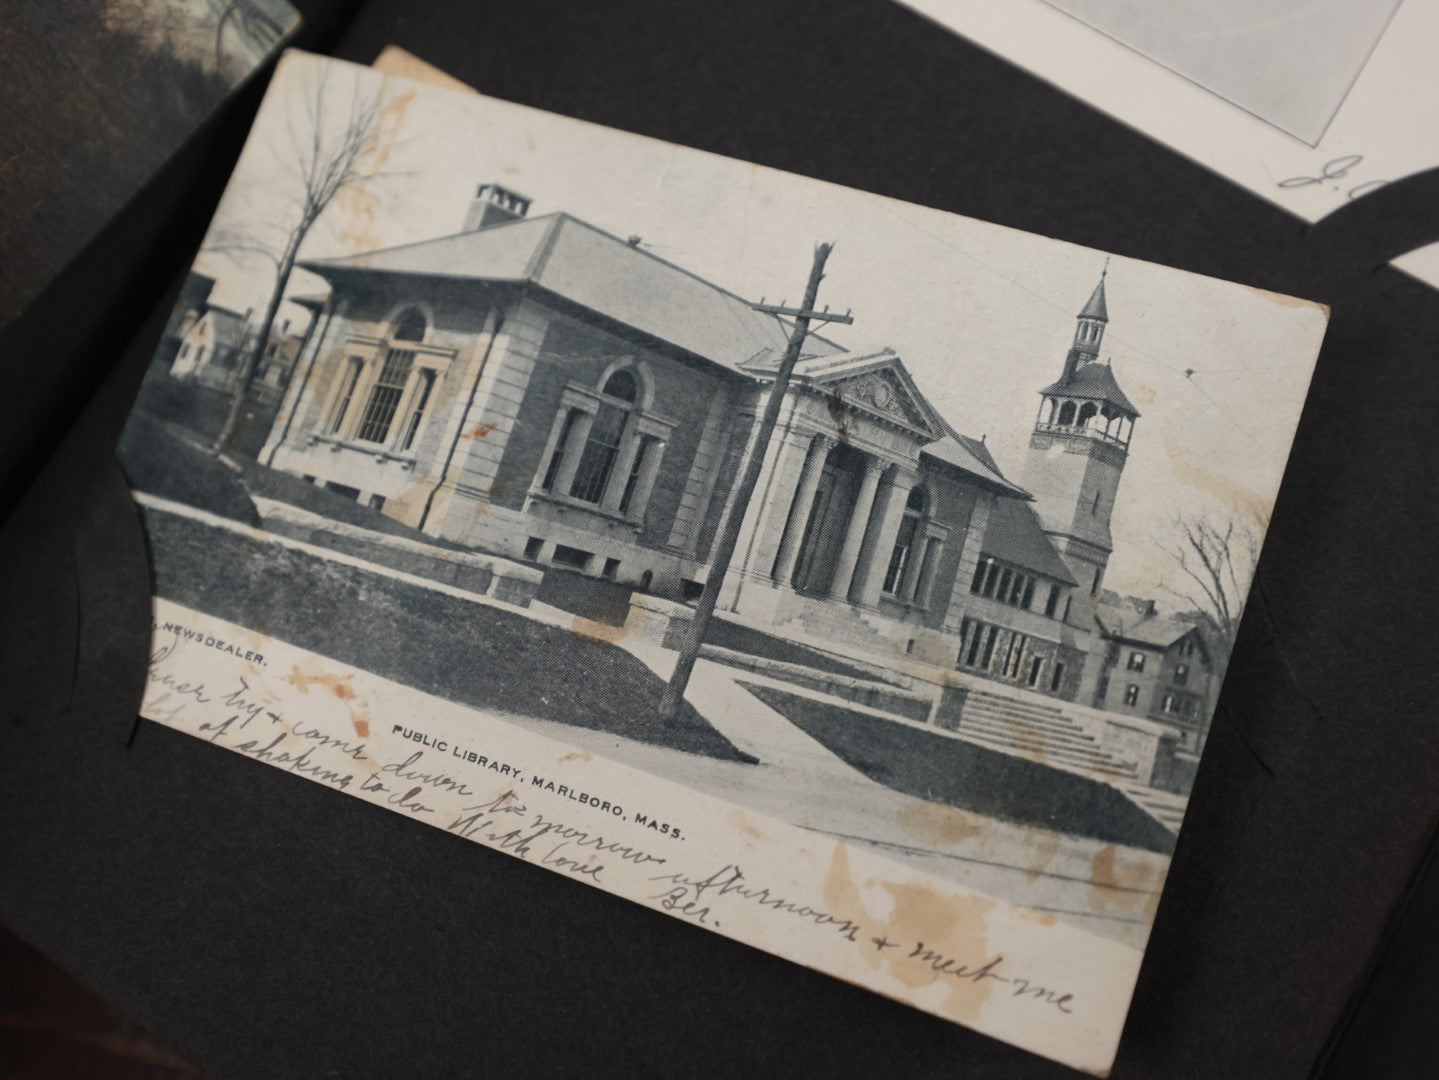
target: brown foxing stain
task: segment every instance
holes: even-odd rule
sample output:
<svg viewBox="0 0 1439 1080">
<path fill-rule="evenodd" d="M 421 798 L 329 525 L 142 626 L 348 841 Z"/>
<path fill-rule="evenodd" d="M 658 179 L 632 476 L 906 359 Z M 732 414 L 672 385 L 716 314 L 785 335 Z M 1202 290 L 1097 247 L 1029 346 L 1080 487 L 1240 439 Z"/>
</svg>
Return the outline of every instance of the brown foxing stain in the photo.
<svg viewBox="0 0 1439 1080">
<path fill-rule="evenodd" d="M 754 840 L 761 841 L 766 840 L 765 836 L 740 809 L 733 809 L 726 816 L 731 825 Z"/>
<path fill-rule="evenodd" d="M 617 626 L 592 620 L 577 615 L 573 617 L 570 629 L 577 634 L 614 644 L 626 637 L 629 632 L 626 626 Z"/>
<path fill-rule="evenodd" d="M 1101 848 L 1095 855 L 1091 864 L 1091 879 L 1093 883 L 1088 890 L 1092 908 L 1097 911 L 1115 912 L 1120 911 L 1132 912 L 1150 910 L 1156 905 L 1164 874 L 1148 862 L 1132 857 L 1124 858 L 1115 844 L 1111 843 Z"/>
<path fill-rule="evenodd" d="M 1230 478 L 1190 464 L 1184 457 L 1173 434 L 1167 431 L 1164 436 L 1165 449 L 1172 468 L 1181 482 L 1211 495 L 1247 519 L 1257 522 L 1266 520 L 1274 503 L 1254 490 Z"/>
<path fill-rule="evenodd" d="M 984 833 L 986 827 L 983 821 L 949 806 L 932 802 L 917 801 L 907 804 L 897 815 L 897 821 L 907 836 L 920 843 L 930 845 L 956 846 Z"/>
<path fill-rule="evenodd" d="M 1015 913 L 1019 918 L 1047 927 L 1056 925 L 1057 919 L 1050 913 L 1022 907 L 1015 907 Z"/>
<path fill-rule="evenodd" d="M 868 930 L 875 918 L 864 905 L 850 871 L 847 846 L 838 843 L 824 879 L 824 898 L 827 909 L 836 917 L 852 919 L 866 924 L 865 937 L 879 937 L 898 944 L 898 949 L 860 949 L 870 968 L 882 969 L 907 988 L 915 991 L 936 983 L 947 988 L 947 996 L 940 1011 L 959 1022 L 974 1024 L 997 984 L 994 980 L 973 981 L 935 970 L 932 964 L 910 955 L 918 945 L 973 970 L 992 960 L 985 919 L 1000 902 L 976 896 L 957 895 L 919 884 L 882 881 L 878 884 L 889 894 L 892 902 L 888 920 Z"/>
<path fill-rule="evenodd" d="M 383 246 L 383 239 L 375 228 L 379 213 L 378 203 L 368 190 L 374 177 L 383 171 L 397 147 L 399 132 L 406 112 L 417 95 L 417 90 L 412 87 L 384 99 L 376 113 L 374 129 L 376 133 L 370 145 L 357 161 L 356 170 L 362 178 L 339 191 L 335 198 L 335 204 L 343 219 L 338 238 L 355 253 L 373 251 Z"/>
<path fill-rule="evenodd" d="M 1145 405 L 1154 404 L 1159 398 L 1159 393 L 1155 388 L 1141 384 L 1134 389 L 1131 396 L 1137 404 Z"/>
<path fill-rule="evenodd" d="M 484 438 L 495 430 L 497 424 L 493 423 L 486 423 L 477 425 L 464 433 L 466 438 Z"/>
<path fill-rule="evenodd" d="M 1031 885 L 1037 882 L 1039 878 L 1049 867 L 1061 844 L 1060 834 L 1044 830 L 1030 830 L 1025 847 L 1029 854 L 1025 867 L 1026 877 Z"/>
<path fill-rule="evenodd" d="M 397 75 L 451 90 L 475 93 L 471 87 L 401 48 L 390 44 L 371 65 L 374 70 L 386 74 Z"/>
<path fill-rule="evenodd" d="M 323 673 L 315 674 L 308 674 L 302 671 L 298 665 L 293 665 L 290 675 L 283 677 L 282 681 L 289 683 L 302 693 L 307 694 L 312 684 L 327 688 L 338 698 L 343 701 L 348 701 L 356 697 L 355 692 L 349 684 L 352 679 L 352 675 L 339 675 Z"/>
<path fill-rule="evenodd" d="M 368 719 L 358 718 L 352 718 L 352 726 L 359 737 L 363 739 L 369 739 L 370 735 L 370 725 Z"/>
<path fill-rule="evenodd" d="M 592 760 L 591 755 L 582 751 L 571 751 L 558 758 L 558 763 L 565 763 L 571 761 L 588 761 Z"/>
</svg>

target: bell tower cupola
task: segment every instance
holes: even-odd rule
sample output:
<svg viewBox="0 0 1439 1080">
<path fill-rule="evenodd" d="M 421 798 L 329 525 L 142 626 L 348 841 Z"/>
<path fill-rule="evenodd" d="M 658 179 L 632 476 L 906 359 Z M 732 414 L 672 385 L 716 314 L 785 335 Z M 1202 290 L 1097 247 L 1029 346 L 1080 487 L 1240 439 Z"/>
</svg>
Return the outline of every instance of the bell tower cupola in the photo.
<svg viewBox="0 0 1439 1080">
<path fill-rule="evenodd" d="M 1059 379 L 1040 391 L 1041 401 L 1020 483 L 1032 494 L 1044 529 L 1079 584 L 1071 618 L 1086 626 L 1112 549 L 1110 523 L 1138 412 L 1119 386 L 1110 363 L 1098 358 L 1109 321 L 1106 265 L 1095 288 L 1077 317 L 1074 335 Z"/>
</svg>

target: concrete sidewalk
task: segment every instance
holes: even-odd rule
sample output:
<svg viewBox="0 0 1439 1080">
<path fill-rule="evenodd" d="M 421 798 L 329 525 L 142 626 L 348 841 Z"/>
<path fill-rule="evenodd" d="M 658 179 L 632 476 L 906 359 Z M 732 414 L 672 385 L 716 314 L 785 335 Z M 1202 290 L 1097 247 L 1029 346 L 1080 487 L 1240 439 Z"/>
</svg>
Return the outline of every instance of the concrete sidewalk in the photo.
<svg viewBox="0 0 1439 1080">
<path fill-rule="evenodd" d="M 696 663 L 687 698 L 702 716 L 739 748 L 759 759 L 758 766 L 724 762 L 524 716 L 506 716 L 513 723 L 784 821 L 868 847 L 896 861 L 985 894 L 1030 907 L 1109 938 L 1143 948 L 1170 860 L 1164 855 L 1004 822 L 904 795 L 874 781 L 847 764 L 738 684 L 735 670 L 703 659 Z M 669 678 L 676 654 L 651 642 L 633 639 L 619 642 L 661 678 Z"/>
</svg>

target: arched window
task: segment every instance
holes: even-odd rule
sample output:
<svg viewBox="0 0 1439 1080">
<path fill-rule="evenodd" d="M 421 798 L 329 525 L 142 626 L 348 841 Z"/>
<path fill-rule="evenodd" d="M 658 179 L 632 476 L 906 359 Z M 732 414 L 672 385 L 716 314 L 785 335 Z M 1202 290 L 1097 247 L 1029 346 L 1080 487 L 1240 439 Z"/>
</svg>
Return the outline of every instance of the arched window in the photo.
<svg viewBox="0 0 1439 1080">
<path fill-rule="evenodd" d="M 1073 425 L 1076 407 L 1074 402 L 1070 401 L 1065 401 L 1060 409 L 1058 423 L 1062 426 L 1068 426 Z"/>
<path fill-rule="evenodd" d="M 550 473 L 557 477 L 562 468 L 561 462 L 569 448 L 565 445 L 577 424 L 587 428 L 573 477 L 566 493 L 571 497 L 589 503 L 600 504 L 610 486 L 620 448 L 640 394 L 638 380 L 631 370 L 623 369 L 610 374 L 601 388 L 601 399 L 596 410 L 588 416 L 588 425 L 584 424 L 585 416 L 570 415 L 554 452 Z"/>
<path fill-rule="evenodd" d="M 907 499 L 904 513 L 886 571 L 882 587 L 884 592 L 907 600 L 911 597 L 900 595 L 905 584 L 906 572 L 915 555 L 916 547 L 924 541 L 921 527 L 929 508 L 928 490 L 922 483 L 912 488 Z"/>
<path fill-rule="evenodd" d="M 424 342 L 428 327 L 428 321 L 422 311 L 417 307 L 411 307 L 404 310 L 394 321 L 391 337 L 393 341 L 418 342 Z"/>
<path fill-rule="evenodd" d="M 1077 419 L 1077 426 L 1087 426 L 1090 420 L 1095 416 L 1098 411 L 1096 405 L 1092 402 L 1087 402 L 1080 408 Z"/>
<path fill-rule="evenodd" d="M 638 400 L 638 384 L 632 372 L 626 369 L 622 369 L 612 374 L 606 381 L 601 392 L 607 395 L 632 404 Z"/>
</svg>

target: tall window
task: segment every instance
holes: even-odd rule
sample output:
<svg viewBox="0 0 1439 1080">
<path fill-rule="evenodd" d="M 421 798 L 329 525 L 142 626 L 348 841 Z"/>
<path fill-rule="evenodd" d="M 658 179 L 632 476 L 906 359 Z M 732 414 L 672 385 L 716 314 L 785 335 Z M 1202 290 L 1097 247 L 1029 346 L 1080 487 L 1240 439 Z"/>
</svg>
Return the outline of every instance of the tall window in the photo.
<svg viewBox="0 0 1439 1080">
<path fill-rule="evenodd" d="M 1031 660 L 1027 685 L 1031 688 L 1037 687 L 1043 669 L 1044 661 L 1043 657 L 1035 657 Z"/>
<path fill-rule="evenodd" d="M 1128 660 L 1127 666 L 1128 670 L 1142 673 L 1144 670 L 1146 658 L 1144 653 L 1137 651 L 1131 651 Z"/>
<path fill-rule="evenodd" d="M 1074 422 L 1076 407 L 1074 402 L 1066 400 L 1060 408 L 1058 422 L 1062 426 L 1071 426 Z"/>
<path fill-rule="evenodd" d="M 600 392 L 611 400 L 602 402 L 594 415 L 569 492 L 570 496 L 585 502 L 600 503 L 609 483 L 626 425 L 638 395 L 638 386 L 632 373 L 622 370 L 611 375 Z"/>
<path fill-rule="evenodd" d="M 357 435 L 360 440 L 383 444 L 387 439 L 416 355 L 414 351 L 392 347 L 388 351 L 379 375 L 371 392 Z"/>
<path fill-rule="evenodd" d="M 1045 608 L 1045 616 L 1051 618 L 1055 616 L 1057 609 L 1061 593 L 1061 587 L 1056 584 L 1051 584 Z"/>
<path fill-rule="evenodd" d="M 363 362 L 360 358 L 352 357 L 349 361 L 344 377 L 343 389 L 330 424 L 331 433 L 339 432 L 346 418 L 363 366 Z"/>
<path fill-rule="evenodd" d="M 914 555 L 915 547 L 920 537 L 920 527 L 928 506 L 927 492 L 923 485 L 916 485 L 909 494 L 898 534 L 887 568 L 882 587 L 884 592 L 897 596 L 903 586 L 905 573 Z"/>
<path fill-rule="evenodd" d="M 1127 684 L 1123 701 L 1126 706 L 1133 706 L 1137 705 L 1138 698 L 1140 687 L 1136 684 Z"/>
<path fill-rule="evenodd" d="M 1174 670 L 1173 681 L 1175 685 L 1182 686 L 1186 685 L 1189 669 L 1187 664 L 1177 664 Z"/>
<path fill-rule="evenodd" d="M 413 446 L 433 389 L 435 378 L 435 372 L 427 369 L 421 371 L 419 392 L 407 426 L 401 448 L 403 450 L 410 450 Z"/>
</svg>

